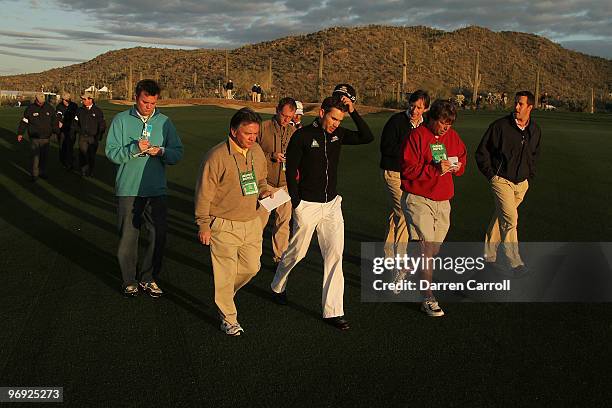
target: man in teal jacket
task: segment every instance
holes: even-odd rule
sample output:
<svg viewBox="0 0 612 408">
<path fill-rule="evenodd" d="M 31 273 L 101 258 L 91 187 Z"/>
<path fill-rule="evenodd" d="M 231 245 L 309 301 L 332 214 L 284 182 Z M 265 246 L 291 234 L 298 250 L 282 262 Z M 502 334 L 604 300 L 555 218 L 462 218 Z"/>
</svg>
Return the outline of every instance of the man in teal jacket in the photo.
<svg viewBox="0 0 612 408">
<path fill-rule="evenodd" d="M 139 82 L 136 87 L 136 104 L 130 110 L 119 113 L 113 119 L 108 134 L 105 152 L 107 157 L 118 166 L 116 178 L 116 194 L 118 198 L 118 225 L 120 236 L 118 251 L 118 258 L 123 278 L 123 291 L 126 296 L 136 296 L 139 292 L 139 288 L 153 297 L 159 297 L 164 293 L 155 280 L 160 274 L 166 237 L 167 223 L 166 185 L 165 164 L 174 165 L 183 157 L 183 146 L 174 126 L 170 119 L 155 108 L 161 90 L 155 81 L 146 79 Z M 138 258 L 138 242 L 141 226 L 149 233 L 149 243 L 138 274 L 137 268 Z"/>
</svg>

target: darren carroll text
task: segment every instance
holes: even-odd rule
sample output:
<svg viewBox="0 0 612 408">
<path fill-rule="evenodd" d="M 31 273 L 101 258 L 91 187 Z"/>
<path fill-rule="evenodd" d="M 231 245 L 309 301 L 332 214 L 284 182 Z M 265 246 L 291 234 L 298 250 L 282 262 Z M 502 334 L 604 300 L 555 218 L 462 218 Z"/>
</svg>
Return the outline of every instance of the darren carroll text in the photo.
<svg viewBox="0 0 612 408">
<path fill-rule="evenodd" d="M 405 280 L 397 282 L 385 282 L 381 280 L 376 280 L 372 283 L 375 291 L 403 291 L 426 290 L 447 291 L 445 290 L 456 291 L 464 290 L 473 291 L 510 291 L 510 279 L 499 282 L 478 282 L 475 280 L 469 280 L 466 282 L 429 282 L 426 280 L 419 280 L 417 289 L 417 282 Z"/>
</svg>

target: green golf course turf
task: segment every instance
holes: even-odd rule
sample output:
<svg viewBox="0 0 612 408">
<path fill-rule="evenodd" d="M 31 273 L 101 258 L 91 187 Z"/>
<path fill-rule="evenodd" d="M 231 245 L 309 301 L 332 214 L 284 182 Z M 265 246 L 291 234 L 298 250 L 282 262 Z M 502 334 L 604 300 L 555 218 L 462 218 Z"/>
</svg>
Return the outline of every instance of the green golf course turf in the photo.
<svg viewBox="0 0 612 408">
<path fill-rule="evenodd" d="M 214 303 L 210 251 L 197 242 L 193 213 L 193 190 L 201 158 L 209 148 L 225 138 L 232 110 L 201 106 L 161 109 L 174 120 L 185 147 L 185 156 L 179 165 L 168 167 L 169 192 L 168 237 L 161 286 L 167 293 L 162 299 L 122 297 L 121 276 L 115 254 L 118 240 L 113 190 L 115 167 L 104 156 L 104 145 L 100 144 L 94 178 L 83 178 L 60 167 L 55 142 L 49 153 L 49 181 L 29 182 L 30 159 L 27 143 L 17 144 L 15 131 L 23 109 L 0 108 L 1 217 L 0 222 L 0 386 L 64 386 L 64 403 L 75 407 L 222 406 L 296 407 L 445 406 L 606 406 L 611 400 L 609 381 L 612 308 L 609 304 L 495 303 L 442 303 L 447 316 L 440 319 L 427 318 L 413 303 L 361 303 L 360 298 L 360 242 L 382 241 L 389 209 L 378 167 L 380 133 L 389 113 L 364 116 L 377 138 L 371 145 L 343 147 L 338 189 L 343 198 L 345 226 L 345 311 L 352 330 L 340 332 L 320 320 L 322 261 L 315 239 L 307 256 L 292 272 L 288 286 L 289 306 L 281 307 L 271 301 L 269 285 L 273 275 L 269 232 L 265 234 L 261 271 L 237 296 L 239 319 L 246 333 L 233 339 L 220 332 Z M 522 241 L 611 241 L 612 115 L 537 112 L 534 117 L 543 130 L 543 144 L 537 174 L 520 209 L 519 236 Z M 455 127 L 469 148 L 466 175 L 455 179 L 456 196 L 452 201 L 451 228 L 446 241 L 481 241 L 494 206 L 486 180 L 479 174 L 472 155 L 487 125 L 503 112 L 461 112 Z M 124 106 L 102 104 L 108 123 Z"/>
</svg>

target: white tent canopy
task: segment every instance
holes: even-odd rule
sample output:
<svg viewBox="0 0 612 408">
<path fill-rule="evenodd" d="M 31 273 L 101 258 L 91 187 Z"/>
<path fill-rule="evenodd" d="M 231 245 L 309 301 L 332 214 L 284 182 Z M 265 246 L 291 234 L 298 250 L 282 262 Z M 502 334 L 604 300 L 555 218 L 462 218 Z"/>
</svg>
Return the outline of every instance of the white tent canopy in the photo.
<svg viewBox="0 0 612 408">
<path fill-rule="evenodd" d="M 91 86 L 83 91 L 87 92 L 95 92 L 96 90 L 95 86 L 91 85 L 93 86 Z"/>
<path fill-rule="evenodd" d="M 103 86 L 102 88 L 98 89 L 98 92 L 109 92 L 109 88 L 108 90 L 107 86 Z"/>
</svg>

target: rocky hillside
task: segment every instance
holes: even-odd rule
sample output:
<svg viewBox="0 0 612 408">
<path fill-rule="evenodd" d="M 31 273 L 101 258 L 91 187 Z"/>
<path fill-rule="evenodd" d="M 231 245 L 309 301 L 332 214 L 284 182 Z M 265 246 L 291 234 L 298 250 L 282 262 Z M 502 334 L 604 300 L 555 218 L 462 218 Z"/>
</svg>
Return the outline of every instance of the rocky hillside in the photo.
<svg viewBox="0 0 612 408">
<path fill-rule="evenodd" d="M 324 53 L 323 86 L 325 92 L 329 92 L 337 82 L 353 83 L 362 102 L 374 103 L 394 98 L 394 85 L 401 81 L 403 42 L 408 44 L 408 89 L 426 88 L 437 96 L 449 96 L 460 88 L 470 93 L 477 50 L 480 54 L 481 92 L 513 92 L 519 89 L 535 90 L 536 72 L 540 68 L 540 89 L 559 99 L 588 99 L 593 87 L 598 96 L 612 92 L 612 61 L 567 50 L 545 38 L 520 32 L 495 32 L 479 27 L 469 27 L 450 32 L 421 27 L 366 26 L 354 28 L 332 28 L 306 35 L 285 37 L 277 40 L 244 46 L 227 52 L 229 64 L 229 76 L 236 84 L 239 96 L 246 96 L 254 82 L 262 83 L 265 92 L 276 96 L 291 95 L 303 100 L 316 101 L 318 94 L 319 53 L 322 44 Z M 42 87 L 52 91 L 83 89 L 93 84 L 99 87 L 106 85 L 113 90 L 114 97 L 125 97 L 139 78 L 147 77 L 159 79 L 165 91 L 163 96 L 181 98 L 214 96 L 219 84 L 225 81 L 225 50 L 177 50 L 139 47 L 108 52 L 90 61 L 34 74 L 0 77 L 0 89 L 38 90 Z M 270 56 L 272 60 L 272 91 L 268 90 L 268 66 Z"/>
</svg>

